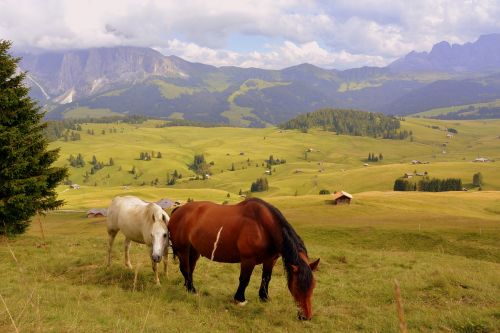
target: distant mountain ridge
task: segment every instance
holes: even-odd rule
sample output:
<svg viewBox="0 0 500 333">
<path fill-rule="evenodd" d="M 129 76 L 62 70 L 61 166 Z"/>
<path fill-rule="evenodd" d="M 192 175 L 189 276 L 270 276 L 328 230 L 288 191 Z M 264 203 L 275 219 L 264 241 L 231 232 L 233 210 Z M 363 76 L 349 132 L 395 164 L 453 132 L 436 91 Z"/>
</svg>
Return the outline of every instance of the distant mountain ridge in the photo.
<svg viewBox="0 0 500 333">
<path fill-rule="evenodd" d="M 165 56 L 153 49 L 136 47 L 97 48 L 35 54 L 22 54 L 21 70 L 28 70 L 27 82 L 32 88 L 31 94 L 47 107 L 49 118 L 96 116 L 114 114 L 141 114 L 164 118 L 225 123 L 240 126 L 263 126 L 280 123 L 303 113 L 327 107 L 357 109 L 393 114 L 405 115 L 445 106 L 485 102 L 500 98 L 500 34 L 482 35 L 477 41 L 460 45 L 443 42 L 436 44 L 430 52 L 413 52 L 385 67 L 364 67 L 340 71 L 325 69 L 309 64 L 303 64 L 279 70 L 268 70 L 255 68 L 221 67 L 189 62 L 175 56 Z"/>
<path fill-rule="evenodd" d="M 490 34 L 488 35 L 482 35 L 475 43 L 466 43 L 462 45 L 456 44 L 451 45 L 445 41 L 435 44 L 430 52 L 412 52 L 403 58 L 397 60 L 388 66 L 392 71 L 401 72 L 429 71 L 452 72 L 488 72 L 500 70 L 500 34 Z"/>
</svg>

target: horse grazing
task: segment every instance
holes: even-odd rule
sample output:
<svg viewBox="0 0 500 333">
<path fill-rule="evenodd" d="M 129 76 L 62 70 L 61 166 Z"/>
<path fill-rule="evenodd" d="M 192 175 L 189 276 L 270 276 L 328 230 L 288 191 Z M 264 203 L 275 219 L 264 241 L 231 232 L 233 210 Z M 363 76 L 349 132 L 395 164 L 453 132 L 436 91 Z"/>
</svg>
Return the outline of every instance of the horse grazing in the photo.
<svg viewBox="0 0 500 333">
<path fill-rule="evenodd" d="M 148 245 L 150 249 L 153 270 L 155 274 L 155 282 L 160 285 L 157 266 L 168 250 L 168 232 L 167 225 L 169 221 L 169 217 L 160 206 L 154 203 L 148 203 L 136 197 L 130 196 L 118 197 L 114 198 L 108 210 L 107 223 L 107 231 L 109 236 L 108 259 L 108 267 L 111 263 L 111 253 L 114 240 L 120 229 L 125 236 L 125 264 L 128 268 L 132 268 L 130 260 L 129 252 L 131 241 Z M 164 263 L 164 267 L 165 273 L 167 268 L 166 257 Z"/>
<path fill-rule="evenodd" d="M 220 205 L 209 202 L 191 202 L 174 210 L 168 225 L 174 254 L 179 257 L 180 268 L 185 280 L 185 286 L 189 292 L 197 293 L 193 283 L 193 272 L 200 255 L 217 262 L 234 263 L 241 263 L 241 268 L 238 288 L 234 297 L 237 304 L 245 305 L 245 291 L 255 266 L 262 263 L 263 269 L 259 295 L 262 301 L 269 300 L 268 288 L 273 268 L 280 255 L 282 256 L 287 277 L 288 287 L 299 308 L 298 319 L 310 319 L 312 315 L 312 293 L 315 286 L 315 280 L 312 272 L 318 267 L 319 259 L 309 264 L 307 251 L 302 240 L 278 209 L 261 199 L 252 198 L 235 205 Z"/>
</svg>

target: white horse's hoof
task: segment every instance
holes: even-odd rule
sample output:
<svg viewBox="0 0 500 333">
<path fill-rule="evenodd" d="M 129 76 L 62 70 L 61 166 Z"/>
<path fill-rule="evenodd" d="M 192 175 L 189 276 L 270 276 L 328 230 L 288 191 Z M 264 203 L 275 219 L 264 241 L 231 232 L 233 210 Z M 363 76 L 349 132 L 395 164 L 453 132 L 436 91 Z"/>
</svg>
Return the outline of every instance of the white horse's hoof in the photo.
<svg viewBox="0 0 500 333">
<path fill-rule="evenodd" d="M 241 306 L 241 307 L 245 306 L 248 302 L 246 299 L 244 302 L 235 301 L 235 303 L 237 306 Z"/>
</svg>

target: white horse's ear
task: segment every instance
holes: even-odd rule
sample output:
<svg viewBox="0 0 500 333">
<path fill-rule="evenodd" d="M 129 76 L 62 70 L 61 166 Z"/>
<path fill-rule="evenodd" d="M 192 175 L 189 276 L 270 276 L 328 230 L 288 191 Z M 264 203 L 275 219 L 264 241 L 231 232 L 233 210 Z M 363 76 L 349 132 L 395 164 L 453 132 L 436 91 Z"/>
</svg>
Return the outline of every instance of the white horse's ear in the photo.
<svg viewBox="0 0 500 333">
<path fill-rule="evenodd" d="M 166 224 L 167 222 L 166 218 L 164 214 L 162 214 L 162 219 Z"/>
<path fill-rule="evenodd" d="M 155 219 L 155 215 L 153 212 L 152 216 L 152 220 L 154 223 Z"/>
</svg>

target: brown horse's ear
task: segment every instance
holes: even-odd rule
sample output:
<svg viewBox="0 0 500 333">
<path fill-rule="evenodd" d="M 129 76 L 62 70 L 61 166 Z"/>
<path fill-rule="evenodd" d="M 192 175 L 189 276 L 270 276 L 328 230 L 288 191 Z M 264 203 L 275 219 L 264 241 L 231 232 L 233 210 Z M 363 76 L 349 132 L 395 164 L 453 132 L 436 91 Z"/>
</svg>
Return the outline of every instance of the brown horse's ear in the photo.
<svg viewBox="0 0 500 333">
<path fill-rule="evenodd" d="M 297 273 L 299 269 L 300 268 L 296 265 L 294 265 L 292 264 L 291 266 L 294 273 Z"/>
<path fill-rule="evenodd" d="M 316 271 L 317 268 L 320 260 L 319 257 L 317 260 L 309 264 L 309 266 L 312 271 Z"/>
</svg>

